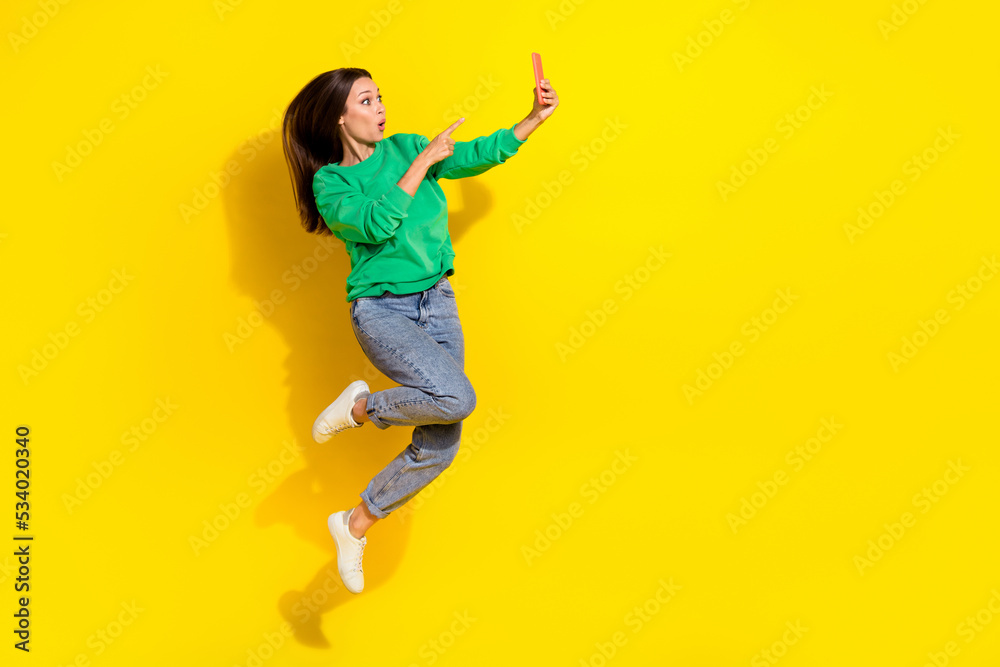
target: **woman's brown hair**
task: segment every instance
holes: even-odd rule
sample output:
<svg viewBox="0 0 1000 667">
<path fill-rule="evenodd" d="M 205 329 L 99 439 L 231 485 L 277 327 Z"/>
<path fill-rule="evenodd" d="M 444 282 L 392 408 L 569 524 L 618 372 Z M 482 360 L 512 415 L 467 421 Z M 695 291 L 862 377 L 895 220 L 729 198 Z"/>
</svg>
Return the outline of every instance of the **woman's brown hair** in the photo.
<svg viewBox="0 0 1000 667">
<path fill-rule="evenodd" d="M 354 82 L 361 77 L 373 78 L 367 70 L 359 68 L 340 68 L 319 74 L 305 86 L 290 103 L 284 115 L 282 129 L 283 148 L 290 170 L 294 196 L 302 223 L 308 232 L 323 235 L 331 235 L 316 206 L 312 185 L 316 173 L 322 166 L 343 160 L 343 148 L 338 132 L 338 120 L 346 108 L 346 102 Z"/>
</svg>

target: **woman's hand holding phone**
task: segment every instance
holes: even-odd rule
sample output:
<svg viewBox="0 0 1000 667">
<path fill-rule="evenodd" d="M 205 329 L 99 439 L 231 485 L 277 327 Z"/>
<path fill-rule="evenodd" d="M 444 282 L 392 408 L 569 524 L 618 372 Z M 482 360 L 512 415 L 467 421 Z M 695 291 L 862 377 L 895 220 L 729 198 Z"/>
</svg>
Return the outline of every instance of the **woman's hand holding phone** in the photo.
<svg viewBox="0 0 1000 667">
<path fill-rule="evenodd" d="M 544 78 L 540 54 L 533 51 L 532 56 L 533 71 L 536 85 L 533 91 L 533 105 L 529 117 L 533 117 L 539 121 L 543 121 L 551 115 L 558 104 L 558 96 L 551 86 L 549 79 Z"/>
<path fill-rule="evenodd" d="M 542 79 L 540 95 L 546 104 L 539 103 L 538 98 L 538 91 L 537 87 L 533 89 L 533 106 L 530 115 L 542 121 L 551 116 L 555 109 L 559 103 L 559 99 L 557 93 L 552 87 L 549 79 Z"/>
</svg>

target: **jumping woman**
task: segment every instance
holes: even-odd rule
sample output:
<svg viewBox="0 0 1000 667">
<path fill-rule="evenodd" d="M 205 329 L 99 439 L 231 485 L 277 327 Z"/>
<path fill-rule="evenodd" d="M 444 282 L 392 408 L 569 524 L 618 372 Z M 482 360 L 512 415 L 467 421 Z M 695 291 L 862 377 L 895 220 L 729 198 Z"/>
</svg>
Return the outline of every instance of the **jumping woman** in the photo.
<svg viewBox="0 0 1000 667">
<path fill-rule="evenodd" d="M 397 133 L 385 138 L 386 110 L 379 90 L 368 71 L 358 68 L 342 68 L 320 74 L 307 84 L 290 103 L 283 120 L 283 146 L 290 169 L 297 207 L 305 229 L 310 233 L 331 234 L 344 243 L 352 265 L 346 283 L 352 326 L 361 348 L 374 366 L 399 386 L 371 393 L 365 381 L 354 381 L 316 418 L 311 434 L 319 444 L 345 430 L 370 422 L 377 428 L 413 426 L 412 442 L 367 484 L 358 506 L 329 515 L 328 526 L 337 550 L 339 572 L 346 588 L 354 594 L 363 590 L 362 556 L 369 527 L 406 503 L 446 469 L 458 453 L 462 424 L 475 408 L 476 394 L 464 371 L 464 340 L 454 292 L 447 277 L 454 274 L 454 253 L 448 227 L 446 198 L 437 180 L 472 177 L 505 162 L 554 111 L 559 99 L 548 79 L 541 79 L 541 104 L 534 88 L 532 109 L 525 118 L 513 126 L 467 142 L 456 142 L 450 135 L 465 119 L 460 118 L 431 140 L 419 134 Z"/>
</svg>

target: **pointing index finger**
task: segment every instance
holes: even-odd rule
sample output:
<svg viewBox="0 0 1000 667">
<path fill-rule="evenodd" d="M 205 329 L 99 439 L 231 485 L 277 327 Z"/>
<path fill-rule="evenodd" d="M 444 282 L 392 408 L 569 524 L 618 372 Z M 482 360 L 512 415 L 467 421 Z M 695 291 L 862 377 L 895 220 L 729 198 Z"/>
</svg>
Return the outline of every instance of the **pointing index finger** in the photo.
<svg viewBox="0 0 1000 667">
<path fill-rule="evenodd" d="M 451 132 L 453 131 L 460 125 L 464 122 L 465 118 L 460 118 L 440 134 L 446 136 L 450 136 Z"/>
</svg>

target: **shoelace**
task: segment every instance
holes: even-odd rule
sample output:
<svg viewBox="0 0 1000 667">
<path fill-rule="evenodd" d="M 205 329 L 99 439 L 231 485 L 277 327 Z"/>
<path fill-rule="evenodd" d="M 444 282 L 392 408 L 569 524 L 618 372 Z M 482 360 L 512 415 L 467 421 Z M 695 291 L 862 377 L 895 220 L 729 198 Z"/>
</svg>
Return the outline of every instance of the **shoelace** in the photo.
<svg viewBox="0 0 1000 667">
<path fill-rule="evenodd" d="M 335 435 L 343 431 L 351 428 L 355 428 L 355 426 L 348 424 L 340 424 L 329 431 L 329 435 Z"/>
<path fill-rule="evenodd" d="M 364 548 L 366 544 L 366 540 L 362 540 L 361 544 L 360 549 L 357 555 L 356 561 L 352 569 L 363 574 L 362 563 L 362 559 Z"/>
<path fill-rule="evenodd" d="M 361 423 L 353 424 L 349 422 L 344 422 L 328 430 L 328 434 L 332 436 L 337 434 L 345 430 L 361 426 Z"/>
</svg>

